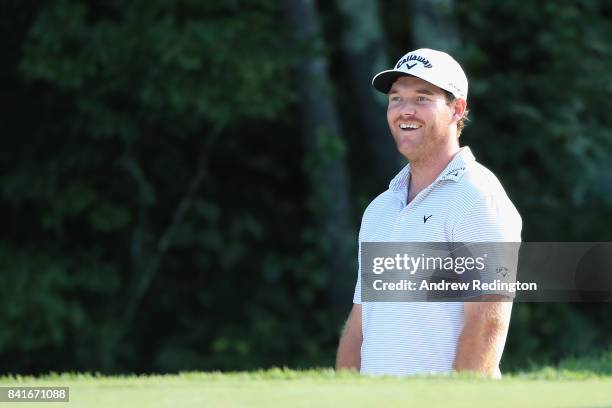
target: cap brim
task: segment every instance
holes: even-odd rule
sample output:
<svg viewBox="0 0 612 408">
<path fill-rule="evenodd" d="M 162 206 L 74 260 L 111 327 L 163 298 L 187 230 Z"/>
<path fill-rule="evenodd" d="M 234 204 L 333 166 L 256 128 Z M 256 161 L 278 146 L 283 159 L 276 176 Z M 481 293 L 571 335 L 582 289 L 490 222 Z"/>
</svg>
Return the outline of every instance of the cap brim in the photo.
<svg viewBox="0 0 612 408">
<path fill-rule="evenodd" d="M 394 82 L 400 77 L 405 76 L 414 76 L 402 71 L 392 69 L 394 70 L 389 70 L 383 71 L 377 74 L 373 79 L 372 84 L 376 90 L 385 94 L 388 94 L 389 91 Z"/>
</svg>

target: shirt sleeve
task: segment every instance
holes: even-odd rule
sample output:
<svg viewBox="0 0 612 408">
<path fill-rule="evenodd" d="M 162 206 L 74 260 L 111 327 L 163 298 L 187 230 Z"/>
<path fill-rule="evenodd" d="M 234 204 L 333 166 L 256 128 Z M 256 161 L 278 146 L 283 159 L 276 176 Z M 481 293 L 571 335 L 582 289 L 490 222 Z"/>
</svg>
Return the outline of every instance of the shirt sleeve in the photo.
<svg viewBox="0 0 612 408">
<path fill-rule="evenodd" d="M 460 248 L 464 248 L 471 257 L 484 257 L 486 267 L 472 276 L 477 280 L 488 285 L 497 282 L 504 282 L 509 283 L 516 282 L 522 226 L 522 220 L 517 210 L 507 197 L 486 196 L 479 199 L 464 215 L 455 225 L 453 231 L 453 242 Z M 501 294 L 513 298 L 516 294 L 500 289 L 482 289 L 473 295 L 492 294 Z M 463 277 L 467 281 L 473 281 L 470 273 Z"/>
</svg>

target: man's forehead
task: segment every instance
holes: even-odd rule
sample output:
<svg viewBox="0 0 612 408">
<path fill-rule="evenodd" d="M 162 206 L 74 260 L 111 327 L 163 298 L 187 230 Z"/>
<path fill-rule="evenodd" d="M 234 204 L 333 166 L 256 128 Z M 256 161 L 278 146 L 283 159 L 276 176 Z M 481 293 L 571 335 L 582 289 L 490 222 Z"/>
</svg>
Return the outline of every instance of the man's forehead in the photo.
<svg viewBox="0 0 612 408">
<path fill-rule="evenodd" d="M 401 90 L 413 90 L 428 94 L 444 94 L 444 91 L 438 87 L 432 84 L 417 77 L 411 76 L 399 76 L 390 88 L 389 93 L 397 92 Z"/>
</svg>

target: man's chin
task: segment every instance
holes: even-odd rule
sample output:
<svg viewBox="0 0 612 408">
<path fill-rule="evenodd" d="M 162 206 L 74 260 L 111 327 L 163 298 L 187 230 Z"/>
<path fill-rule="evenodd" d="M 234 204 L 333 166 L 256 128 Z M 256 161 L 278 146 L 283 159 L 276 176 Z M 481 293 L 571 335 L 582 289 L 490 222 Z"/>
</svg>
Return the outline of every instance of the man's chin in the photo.
<svg viewBox="0 0 612 408">
<path fill-rule="evenodd" d="M 407 159 L 407 160 L 412 161 L 416 159 L 419 155 L 419 151 L 418 147 L 413 144 L 402 143 L 397 145 L 396 144 L 397 149 L 401 155 Z"/>
</svg>

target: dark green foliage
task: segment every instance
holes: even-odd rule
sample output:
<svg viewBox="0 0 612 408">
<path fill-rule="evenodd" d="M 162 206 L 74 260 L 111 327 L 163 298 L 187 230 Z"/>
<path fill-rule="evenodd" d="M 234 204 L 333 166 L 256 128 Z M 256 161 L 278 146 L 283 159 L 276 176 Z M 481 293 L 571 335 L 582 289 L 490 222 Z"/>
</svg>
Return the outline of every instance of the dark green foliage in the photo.
<svg viewBox="0 0 612 408">
<path fill-rule="evenodd" d="M 610 158 L 612 151 L 612 118 L 607 113 L 607 103 L 612 95 L 612 46 L 607 40 L 612 34 L 609 5 L 605 2 L 568 2 L 559 4 L 532 2 L 516 7 L 516 2 L 508 0 L 494 3 L 461 2 L 458 19 L 464 35 L 464 59 L 470 78 L 473 124 L 466 133 L 466 141 L 474 146 L 482 159 L 498 171 L 524 215 L 524 236 L 525 240 L 576 241 L 610 240 L 612 236 L 606 225 L 597 221 L 604 210 L 612 205 Z M 504 20 L 503 29 L 498 25 Z"/>
<path fill-rule="evenodd" d="M 73 0 L 37 4 L 5 3 L 0 21 L 4 28 L 2 73 L 7 104 L 3 117 L 3 146 L 0 150 L 0 211 L 4 214 L 0 242 L 0 355 L 3 372 L 24 373 L 70 370 L 126 372 L 247 369 L 280 365 L 303 367 L 332 364 L 342 319 L 332 306 L 329 258 L 336 245 L 315 226 L 322 207 L 330 204 L 325 188 L 313 189 L 308 180 L 327 180 L 320 168 L 344 154 L 352 161 L 353 214 L 386 187 L 369 180 L 364 135 L 320 137 L 317 155 L 304 155 L 297 111 L 295 67 L 304 52 L 288 45 L 289 33 L 276 0 L 88 2 Z M 461 137 L 501 179 L 523 215 L 525 240 L 611 240 L 606 214 L 612 209 L 612 116 L 607 114 L 612 86 L 611 10 L 605 2 L 589 1 L 569 3 L 457 1 L 456 20 L 463 39 L 462 55 L 470 81 L 470 102 L 473 120 Z M 609 305 L 539 305 L 516 305 L 504 362 L 509 369 L 607 347 L 612 335 Z M 401 13 L 389 14 L 396 0 L 381 5 L 389 36 L 392 61 L 410 47 L 409 29 Z M 337 53 L 329 52 L 335 90 L 344 122 L 354 120 L 351 88 Z M 341 24 L 328 3 L 324 16 L 328 51 L 337 49 Z"/>
<path fill-rule="evenodd" d="M 608 113 L 608 103 L 612 98 L 612 44 L 606 40 L 612 37 L 612 10 L 606 1 L 550 2 L 518 2 L 506 0 L 493 3 L 474 1 L 458 2 L 457 21 L 462 31 L 464 45 L 462 58 L 470 79 L 470 102 L 473 120 L 464 133 L 464 142 L 471 145 L 480 159 L 497 173 L 523 216 L 523 239 L 529 241 L 611 241 L 612 233 L 605 215 L 612 209 L 612 117 Z M 515 307 L 504 360 L 507 367 L 520 367 L 530 362 L 554 361 L 565 355 L 581 355 L 595 348 L 606 347 L 610 342 L 612 331 L 608 322 L 612 308 L 610 304 L 577 305 L 557 304 L 522 304 Z"/>
<path fill-rule="evenodd" d="M 303 279 L 309 277 L 294 258 L 309 252 L 300 245 L 300 232 L 307 223 L 292 197 L 277 194 L 290 188 L 301 171 L 290 132 L 281 146 L 277 142 L 288 126 L 280 117 L 293 94 L 288 82 L 293 53 L 285 47 L 283 31 L 274 2 L 217 2 L 204 6 L 199 2 L 108 2 L 94 7 L 83 2 L 63 1 L 32 10 L 28 27 L 17 27 L 22 31 L 20 60 L 11 61 L 11 81 L 15 94 L 29 95 L 17 111 L 22 120 L 11 122 L 4 142 L 2 172 L 2 208 L 6 218 L 1 252 L 4 301 L 2 321 L 7 329 L 0 341 L 4 370 L 13 372 L 68 369 L 116 371 L 177 370 L 187 368 L 230 368 L 265 366 L 280 362 L 291 364 L 306 350 L 317 354 L 320 342 L 305 338 L 302 332 L 330 322 L 312 317 L 312 323 L 303 324 L 305 305 L 312 304 L 318 296 Z M 279 133 L 262 131 L 272 118 L 280 122 Z M 293 326 L 281 324 L 285 318 L 294 321 Z M 292 291 L 304 293 L 294 298 Z"/>
</svg>

